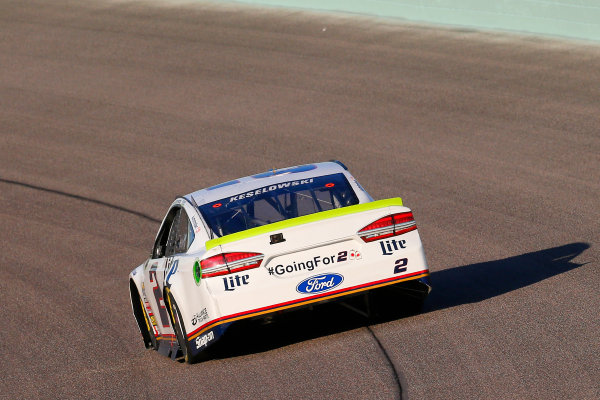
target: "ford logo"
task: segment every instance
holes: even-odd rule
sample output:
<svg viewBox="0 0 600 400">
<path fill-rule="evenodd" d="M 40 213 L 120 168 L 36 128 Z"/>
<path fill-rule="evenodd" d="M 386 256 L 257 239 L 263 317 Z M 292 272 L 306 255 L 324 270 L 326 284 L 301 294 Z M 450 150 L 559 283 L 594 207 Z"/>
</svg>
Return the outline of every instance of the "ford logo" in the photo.
<svg viewBox="0 0 600 400">
<path fill-rule="evenodd" d="M 344 279 L 342 275 L 335 273 L 330 274 L 322 274 L 313 276 L 306 279 L 301 282 L 297 285 L 296 289 L 299 293 L 308 294 L 324 292 L 332 289 L 338 286 L 342 283 Z"/>
</svg>

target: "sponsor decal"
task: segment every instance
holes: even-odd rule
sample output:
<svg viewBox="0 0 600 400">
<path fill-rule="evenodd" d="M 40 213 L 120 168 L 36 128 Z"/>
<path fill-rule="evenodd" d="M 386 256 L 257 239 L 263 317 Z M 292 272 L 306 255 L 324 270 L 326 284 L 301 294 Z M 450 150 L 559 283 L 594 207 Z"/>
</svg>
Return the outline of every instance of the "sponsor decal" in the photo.
<svg viewBox="0 0 600 400">
<path fill-rule="evenodd" d="M 157 322 L 155 317 L 152 312 L 152 310 L 149 303 L 144 298 L 144 307 L 145 305 L 147 315 L 150 321 L 150 325 L 151 325 L 155 336 L 159 336 L 159 332 L 157 326 Z"/>
<path fill-rule="evenodd" d="M 199 286 L 200 284 L 202 275 L 201 266 L 199 262 L 199 260 L 196 260 L 193 267 L 193 274 L 196 285 Z"/>
<path fill-rule="evenodd" d="M 225 291 L 233 291 L 237 287 L 248 284 L 249 275 L 242 275 L 244 276 L 234 275 L 236 276 L 232 276 L 224 277 L 223 279 L 224 287 Z"/>
<path fill-rule="evenodd" d="M 178 268 L 178 264 L 179 260 L 175 260 L 175 261 L 171 263 L 168 267 L 166 277 L 166 284 L 169 285 L 170 285 L 170 278 L 177 272 Z"/>
<path fill-rule="evenodd" d="M 193 227 L 195 233 L 200 233 L 198 232 L 202 229 L 201 228 L 198 224 L 196 220 L 195 216 L 192 216 L 191 220 Z"/>
<path fill-rule="evenodd" d="M 206 334 L 202 336 L 200 336 L 195 340 L 197 349 L 199 349 L 203 347 L 208 345 L 208 342 L 212 341 L 214 339 L 214 335 L 213 331 L 211 331 Z"/>
<path fill-rule="evenodd" d="M 332 289 L 338 286 L 342 283 L 344 279 L 342 275 L 335 273 L 328 274 L 323 274 L 314 276 L 306 279 L 299 283 L 296 288 L 297 292 L 304 294 L 310 294 L 324 292 Z"/>
<path fill-rule="evenodd" d="M 195 313 L 193 316 L 192 321 L 192 325 L 196 326 L 195 325 L 202 322 L 207 319 L 208 319 L 208 313 L 206 308 L 203 308 L 199 313 Z"/>
<path fill-rule="evenodd" d="M 162 326 L 166 328 L 170 327 L 170 322 L 165 304 L 162 295 L 162 291 L 159 285 L 157 273 L 158 263 L 154 263 L 149 272 L 149 281 L 152 285 L 152 291 L 158 307 L 158 312 Z M 169 260 L 166 261 L 169 263 Z"/>
<path fill-rule="evenodd" d="M 314 179 L 311 178 L 309 179 L 298 180 L 280 183 L 267 186 L 254 190 L 249 191 L 235 196 L 230 197 L 229 202 L 237 201 L 242 199 L 249 198 L 261 194 L 266 193 L 277 190 L 295 186 L 308 184 L 313 183 Z M 217 206 L 215 204 L 213 207 Z M 218 203 L 220 207 L 220 203 Z"/>
<path fill-rule="evenodd" d="M 269 267 L 268 271 L 270 275 L 276 275 L 280 276 L 285 274 L 304 270 L 311 271 L 320 265 L 325 266 L 347 261 L 358 260 L 362 258 L 360 251 L 354 250 L 348 251 L 340 251 L 338 254 L 329 256 L 316 256 L 308 260 L 298 262 L 294 261 L 290 264 L 287 265 L 279 264 L 274 267 Z"/>
<path fill-rule="evenodd" d="M 406 248 L 406 240 L 402 240 L 388 239 L 389 240 L 384 240 L 379 242 L 382 252 L 383 255 L 392 255 L 395 251 Z"/>
<path fill-rule="evenodd" d="M 351 176 L 351 180 L 357 185 L 360 190 L 367 194 L 369 194 L 366 191 L 360 184 L 353 176 Z"/>
</svg>

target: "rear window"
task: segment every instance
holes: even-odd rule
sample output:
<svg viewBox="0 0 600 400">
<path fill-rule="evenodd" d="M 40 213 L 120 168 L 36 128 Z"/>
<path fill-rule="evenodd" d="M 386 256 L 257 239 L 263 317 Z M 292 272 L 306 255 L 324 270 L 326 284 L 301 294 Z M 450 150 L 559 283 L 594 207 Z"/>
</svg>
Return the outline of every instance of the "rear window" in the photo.
<svg viewBox="0 0 600 400">
<path fill-rule="evenodd" d="M 329 175 L 300 180 L 295 180 L 266 186 L 232 196 L 200 206 L 199 209 L 213 232 L 219 236 L 223 236 L 256 227 L 288 219 L 357 204 L 359 201 L 343 173 Z"/>
</svg>

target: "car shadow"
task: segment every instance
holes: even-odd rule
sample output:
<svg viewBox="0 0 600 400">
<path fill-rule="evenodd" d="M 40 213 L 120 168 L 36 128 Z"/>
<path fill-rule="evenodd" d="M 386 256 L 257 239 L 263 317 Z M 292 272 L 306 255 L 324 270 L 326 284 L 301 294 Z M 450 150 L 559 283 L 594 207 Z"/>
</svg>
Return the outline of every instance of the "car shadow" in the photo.
<svg viewBox="0 0 600 400">
<path fill-rule="evenodd" d="M 377 323 L 382 323 L 400 319 L 411 315 L 412 311 L 406 309 L 404 302 L 407 298 L 399 298 L 396 293 L 388 292 L 379 293 L 376 306 L 371 305 L 371 309 L 376 308 L 377 314 L 367 317 L 354 312 L 350 308 L 364 309 L 364 295 L 347 300 L 345 307 L 338 302 L 327 303 L 319 306 L 276 315 L 272 321 L 242 321 L 232 325 L 223 337 L 209 349 L 206 355 L 208 360 L 236 357 L 266 351 L 304 341 L 363 327 Z M 470 303 L 479 302 L 525 287 L 584 265 L 571 261 L 591 246 L 586 243 L 579 242 L 502 259 L 457 267 L 431 273 L 430 280 L 433 290 L 426 301 L 423 309 L 425 313 Z"/>
<path fill-rule="evenodd" d="M 474 264 L 435 272 L 431 274 L 431 278 L 433 289 L 428 299 L 425 311 L 442 309 L 464 304 L 478 302 L 522 288 L 579 267 L 585 264 L 579 264 L 571 261 L 590 247 L 587 243 L 574 243 L 499 260 Z"/>
</svg>

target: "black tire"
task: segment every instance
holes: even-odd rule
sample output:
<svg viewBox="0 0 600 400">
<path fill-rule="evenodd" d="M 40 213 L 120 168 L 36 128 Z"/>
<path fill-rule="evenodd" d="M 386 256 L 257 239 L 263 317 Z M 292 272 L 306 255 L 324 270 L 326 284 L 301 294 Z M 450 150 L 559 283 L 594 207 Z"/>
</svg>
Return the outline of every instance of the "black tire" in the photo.
<svg viewBox="0 0 600 400">
<path fill-rule="evenodd" d="M 168 310 L 172 325 L 176 335 L 179 347 L 183 354 L 184 358 L 187 363 L 191 364 L 195 362 L 195 358 L 191 356 L 191 353 L 188 346 L 187 335 L 185 330 L 185 326 L 181 322 L 180 317 L 181 313 L 170 291 L 167 291 Z"/>
<path fill-rule="evenodd" d="M 144 306 L 143 301 L 137 290 L 134 283 L 130 282 L 130 296 L 134 313 L 138 326 L 143 338 L 145 347 L 157 350 L 157 341 L 152 329 L 150 328 L 151 323 Z"/>
<path fill-rule="evenodd" d="M 155 335 L 153 329 L 150 328 L 151 322 L 148 316 L 142 300 L 140 296 L 140 302 L 142 309 L 142 311 L 146 325 L 145 324 L 146 331 L 150 339 L 152 349 L 157 350 L 158 348 L 158 343 Z"/>
</svg>

